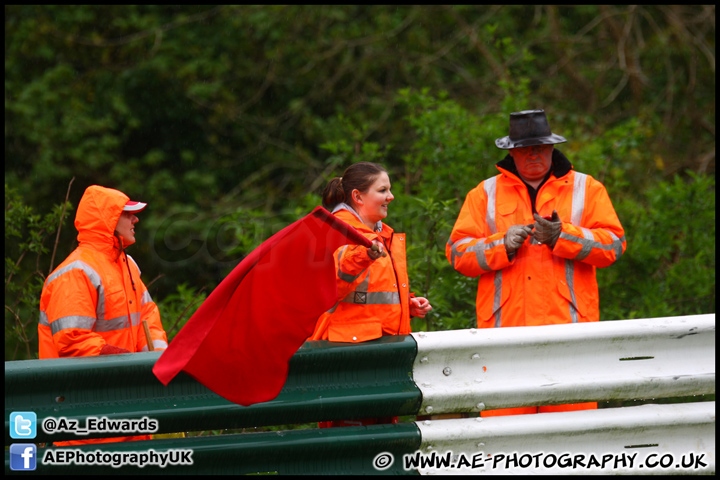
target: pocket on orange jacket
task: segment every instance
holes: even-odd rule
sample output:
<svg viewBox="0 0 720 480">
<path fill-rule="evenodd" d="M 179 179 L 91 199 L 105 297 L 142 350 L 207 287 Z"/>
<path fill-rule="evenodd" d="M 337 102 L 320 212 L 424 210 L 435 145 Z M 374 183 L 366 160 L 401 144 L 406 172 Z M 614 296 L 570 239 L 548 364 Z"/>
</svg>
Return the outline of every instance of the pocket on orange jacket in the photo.
<svg viewBox="0 0 720 480">
<path fill-rule="evenodd" d="M 382 337 L 382 324 L 379 320 L 365 319 L 362 321 L 351 323 L 344 322 L 331 324 L 328 329 L 328 340 L 334 342 L 345 342 L 356 343 L 376 339 Z"/>
<path fill-rule="evenodd" d="M 497 326 L 516 326 L 514 321 L 512 323 L 508 317 L 505 318 L 505 323 L 502 322 L 503 314 L 503 309 L 506 313 L 508 311 L 505 307 L 509 300 L 510 296 L 506 294 L 501 299 L 501 303 L 499 307 L 495 305 L 495 299 L 494 297 L 496 293 L 493 285 L 492 289 L 488 289 L 487 291 L 493 294 L 492 298 L 487 298 L 482 302 L 483 307 L 477 309 L 478 317 L 478 328 L 493 328 Z M 501 325 L 496 325 L 498 315 L 501 321 Z"/>
</svg>

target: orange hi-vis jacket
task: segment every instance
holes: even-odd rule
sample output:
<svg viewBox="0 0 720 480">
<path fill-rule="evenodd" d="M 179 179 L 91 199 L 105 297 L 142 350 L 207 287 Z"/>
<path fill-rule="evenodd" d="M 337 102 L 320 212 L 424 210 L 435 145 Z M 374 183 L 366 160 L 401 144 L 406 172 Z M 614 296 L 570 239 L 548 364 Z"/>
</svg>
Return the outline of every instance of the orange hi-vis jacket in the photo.
<svg viewBox="0 0 720 480">
<path fill-rule="evenodd" d="M 47 278 L 41 294 L 38 331 L 40 359 L 80 356 L 98 356 L 105 343 L 133 352 L 148 351 L 142 320 L 147 320 L 155 350 L 167 349 L 167 337 L 161 323 L 159 312 L 140 276 L 139 268 L 133 259 L 119 250 L 118 238 L 114 236 L 114 231 L 128 197 L 119 191 L 92 185 L 86 191 L 79 204 L 75 220 L 79 245 Z M 69 445 L 138 439 L 150 439 L 148 435 L 131 437 L 61 442 L 55 444 Z"/>
<path fill-rule="evenodd" d="M 554 247 L 538 244 L 533 237 L 528 237 L 512 259 L 508 257 L 504 243 L 505 234 L 511 225 L 534 224 L 533 207 L 528 189 L 521 179 L 507 167 L 515 165 L 509 156 L 497 165 L 500 174 L 484 181 L 468 193 L 446 247 L 446 256 L 456 270 L 466 276 L 479 278 L 476 302 L 478 328 L 556 324 L 599 321 L 599 299 L 595 268 L 609 266 L 619 259 L 626 249 L 624 231 L 604 186 L 589 175 L 574 171 L 570 163 L 560 151 L 554 149 L 552 173 L 537 192 L 535 205 L 538 215 L 550 215 L 556 209 L 562 221 L 562 232 Z"/>
<path fill-rule="evenodd" d="M 341 203 L 333 212 L 337 217 L 354 227 L 368 239 L 381 241 L 389 255 L 372 261 L 367 254 L 367 248 L 355 245 L 346 245 L 335 251 L 335 262 L 337 270 L 338 304 L 319 317 L 314 333 L 308 340 L 325 340 L 356 343 L 378 338 L 384 335 L 406 335 L 410 333 L 410 322 L 409 305 L 410 297 L 406 258 L 405 234 L 396 232 L 380 221 L 375 231 L 371 231 L 360 219 L 351 207 Z"/>
</svg>

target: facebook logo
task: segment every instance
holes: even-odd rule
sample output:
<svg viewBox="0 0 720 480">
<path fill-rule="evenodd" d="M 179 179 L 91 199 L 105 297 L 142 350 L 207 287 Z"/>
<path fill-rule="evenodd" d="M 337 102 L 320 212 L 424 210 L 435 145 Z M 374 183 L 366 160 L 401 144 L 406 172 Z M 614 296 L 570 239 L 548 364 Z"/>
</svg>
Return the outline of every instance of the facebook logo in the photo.
<svg viewBox="0 0 720 480">
<path fill-rule="evenodd" d="M 9 449 L 10 457 L 10 469 L 14 471 L 32 471 L 36 470 L 36 465 L 37 449 L 35 444 L 11 444 Z"/>
<path fill-rule="evenodd" d="M 10 415 L 10 437 L 16 439 L 32 439 L 36 437 L 36 426 L 37 420 L 35 412 L 12 412 Z"/>
</svg>

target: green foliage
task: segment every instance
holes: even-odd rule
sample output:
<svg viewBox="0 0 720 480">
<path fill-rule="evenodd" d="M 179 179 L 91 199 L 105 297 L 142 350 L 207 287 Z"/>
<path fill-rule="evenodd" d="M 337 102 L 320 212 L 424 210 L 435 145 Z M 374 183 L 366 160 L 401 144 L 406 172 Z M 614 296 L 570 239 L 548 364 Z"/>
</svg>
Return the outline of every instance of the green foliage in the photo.
<svg viewBox="0 0 720 480">
<path fill-rule="evenodd" d="M 715 312 L 715 177 L 688 174 L 687 179 L 677 176 L 670 182 L 663 181 L 646 191 L 641 199 L 621 202 L 616 207 L 625 227 L 629 249 L 617 264 L 598 272 L 601 295 L 601 319 L 647 318 Z"/>
<path fill-rule="evenodd" d="M 170 342 L 187 322 L 208 296 L 205 292 L 205 286 L 196 291 L 184 283 L 177 286 L 176 292 L 156 301 L 165 330 Z"/>
<path fill-rule="evenodd" d="M 629 119 L 599 136 L 579 135 L 579 140 L 569 142 L 567 152 L 579 170 L 589 173 L 605 182 L 626 231 L 628 250 L 622 259 L 612 266 L 598 271 L 601 300 L 601 319 L 627 319 L 714 312 L 715 226 L 715 208 L 714 177 L 689 173 L 686 178 L 675 176 L 672 182 L 658 181 L 659 165 L 643 175 L 628 175 L 640 165 L 647 165 L 652 154 L 642 148 L 652 134 L 652 128 L 640 119 Z M 501 122 L 493 116 L 477 118 L 441 94 L 436 98 L 424 91 L 416 94 L 404 89 L 399 95 L 412 112 L 407 118 L 415 133 L 415 141 L 406 157 L 406 170 L 415 173 L 418 180 L 412 184 L 412 196 L 396 195 L 392 223 L 408 233 L 408 257 L 412 287 L 430 298 L 435 308 L 425 320 L 414 320 L 414 327 L 430 330 L 468 328 L 474 325 L 475 312 L 474 303 L 477 280 L 462 277 L 451 268 L 445 256 L 445 244 L 460 207 L 457 200 L 483 179 L 494 175 L 494 164 L 503 157 L 499 150 L 473 149 L 472 142 L 487 145 L 503 134 Z M 477 168 L 477 158 L 485 158 L 483 168 Z M 632 186 L 629 178 L 639 178 Z M 485 125 L 487 130 L 480 130 L 477 125 Z"/>
<path fill-rule="evenodd" d="M 39 315 L 40 293 L 46 277 L 52 269 L 50 263 L 48 243 L 63 224 L 67 213 L 73 209 L 71 203 L 55 205 L 50 213 L 43 215 L 35 214 L 32 208 L 24 204 L 17 191 L 5 184 L 5 357 L 6 361 L 18 358 L 37 358 L 37 323 Z"/>
<path fill-rule="evenodd" d="M 424 89 L 418 93 L 404 88 L 399 93 L 399 103 L 406 106 L 409 111 L 405 118 L 413 132 L 413 142 L 408 153 L 403 157 L 405 170 L 403 185 L 405 194 L 439 196 L 443 198 L 455 198 L 460 205 L 465 194 L 481 180 L 490 175 L 496 160 L 492 156 L 496 153 L 486 147 L 506 128 L 506 118 L 501 122 L 499 116 L 483 121 L 452 100 L 447 99 L 447 93 L 440 93 L 437 98 L 429 94 L 429 89 Z"/>
</svg>

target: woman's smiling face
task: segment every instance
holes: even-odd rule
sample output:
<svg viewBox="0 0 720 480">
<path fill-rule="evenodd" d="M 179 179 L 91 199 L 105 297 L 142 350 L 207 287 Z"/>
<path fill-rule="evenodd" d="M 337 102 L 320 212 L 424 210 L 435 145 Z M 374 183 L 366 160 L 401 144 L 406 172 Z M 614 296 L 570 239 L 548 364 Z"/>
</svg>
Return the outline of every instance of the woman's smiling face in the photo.
<svg viewBox="0 0 720 480">
<path fill-rule="evenodd" d="M 366 192 L 362 193 L 355 190 L 353 193 L 353 199 L 357 209 L 358 213 L 365 224 L 370 226 L 387 217 L 388 209 L 388 204 L 395 198 L 391 192 L 391 184 L 387 173 L 381 172 Z"/>
</svg>

